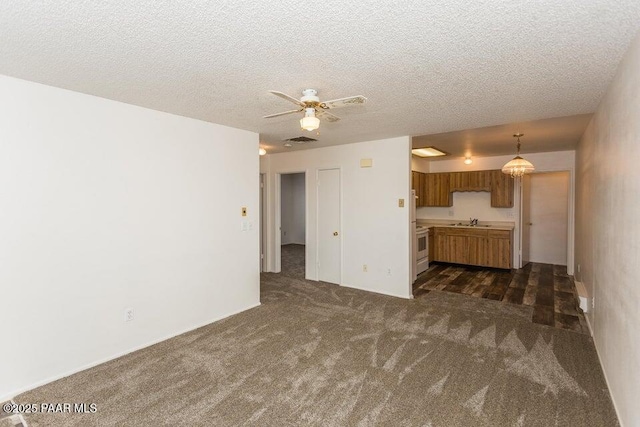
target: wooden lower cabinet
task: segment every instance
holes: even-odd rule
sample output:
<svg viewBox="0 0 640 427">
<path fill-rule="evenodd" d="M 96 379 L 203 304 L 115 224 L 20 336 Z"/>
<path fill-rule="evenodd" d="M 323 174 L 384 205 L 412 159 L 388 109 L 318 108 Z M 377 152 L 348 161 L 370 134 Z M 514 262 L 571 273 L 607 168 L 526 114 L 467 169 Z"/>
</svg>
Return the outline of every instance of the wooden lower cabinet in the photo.
<svg viewBox="0 0 640 427">
<path fill-rule="evenodd" d="M 493 267 L 506 269 L 511 268 L 511 232 L 504 230 L 491 230 L 488 234 L 488 265 Z"/>
<path fill-rule="evenodd" d="M 469 236 L 467 237 L 468 251 L 468 260 L 467 264 L 476 265 L 488 265 L 487 240 L 485 237 Z"/>
<path fill-rule="evenodd" d="M 428 252 L 429 260 L 433 260 L 436 255 L 435 240 L 434 232 L 434 228 L 429 228 L 428 233 Z"/>
<path fill-rule="evenodd" d="M 437 261 L 508 269 L 511 268 L 511 232 L 507 230 L 492 230 L 465 228 L 433 227 L 434 249 L 432 260 Z"/>
</svg>

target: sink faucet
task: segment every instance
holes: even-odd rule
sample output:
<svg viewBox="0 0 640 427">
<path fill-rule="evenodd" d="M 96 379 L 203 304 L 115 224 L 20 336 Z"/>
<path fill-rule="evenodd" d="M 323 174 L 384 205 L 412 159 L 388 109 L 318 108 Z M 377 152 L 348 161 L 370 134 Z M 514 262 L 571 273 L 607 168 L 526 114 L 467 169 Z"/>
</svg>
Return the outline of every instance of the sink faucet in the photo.
<svg viewBox="0 0 640 427">
<path fill-rule="evenodd" d="M 477 226 L 478 224 L 478 220 L 479 219 L 475 218 L 476 219 L 470 218 L 470 220 L 469 224 L 472 226 Z"/>
</svg>

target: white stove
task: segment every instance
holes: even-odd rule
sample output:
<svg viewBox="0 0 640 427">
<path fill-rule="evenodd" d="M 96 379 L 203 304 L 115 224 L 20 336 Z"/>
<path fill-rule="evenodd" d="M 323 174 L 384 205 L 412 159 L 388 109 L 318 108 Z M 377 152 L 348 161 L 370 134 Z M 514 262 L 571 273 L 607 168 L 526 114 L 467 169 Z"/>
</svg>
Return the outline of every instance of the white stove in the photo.
<svg viewBox="0 0 640 427">
<path fill-rule="evenodd" d="M 428 242 L 428 228 L 423 226 L 416 226 L 415 248 L 416 254 L 415 253 L 416 263 L 416 276 L 427 270 L 429 266 L 428 251 L 429 247 Z"/>
</svg>

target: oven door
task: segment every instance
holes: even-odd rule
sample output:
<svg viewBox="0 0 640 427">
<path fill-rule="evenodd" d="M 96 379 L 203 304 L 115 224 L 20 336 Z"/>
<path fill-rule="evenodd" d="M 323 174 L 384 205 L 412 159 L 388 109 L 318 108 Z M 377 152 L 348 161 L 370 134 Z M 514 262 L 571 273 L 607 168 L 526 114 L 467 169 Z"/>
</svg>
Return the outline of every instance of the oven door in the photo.
<svg viewBox="0 0 640 427">
<path fill-rule="evenodd" d="M 428 232 L 418 232 L 417 235 L 417 255 L 416 257 L 418 261 L 428 257 Z"/>
<path fill-rule="evenodd" d="M 417 260 L 416 265 L 417 274 L 420 274 L 428 269 L 429 265 L 428 254 L 428 230 L 423 230 L 425 231 L 418 232 L 416 236 L 416 256 Z"/>
</svg>

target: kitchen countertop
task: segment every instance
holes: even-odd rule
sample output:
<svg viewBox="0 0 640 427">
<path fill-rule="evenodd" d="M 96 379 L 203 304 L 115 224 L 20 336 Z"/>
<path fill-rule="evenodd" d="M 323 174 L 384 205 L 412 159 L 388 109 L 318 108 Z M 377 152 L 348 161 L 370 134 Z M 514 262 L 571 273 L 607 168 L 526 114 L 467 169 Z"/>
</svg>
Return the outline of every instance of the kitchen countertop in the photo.
<svg viewBox="0 0 640 427">
<path fill-rule="evenodd" d="M 445 219 L 417 219 L 416 224 L 417 227 L 440 227 L 463 228 L 506 230 L 512 231 L 515 227 L 515 223 L 507 221 L 479 221 L 477 226 L 463 225 L 452 225 L 457 223 L 468 224 L 469 220 Z"/>
</svg>

